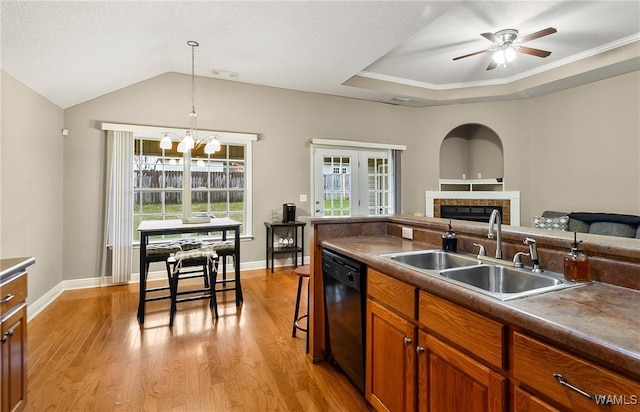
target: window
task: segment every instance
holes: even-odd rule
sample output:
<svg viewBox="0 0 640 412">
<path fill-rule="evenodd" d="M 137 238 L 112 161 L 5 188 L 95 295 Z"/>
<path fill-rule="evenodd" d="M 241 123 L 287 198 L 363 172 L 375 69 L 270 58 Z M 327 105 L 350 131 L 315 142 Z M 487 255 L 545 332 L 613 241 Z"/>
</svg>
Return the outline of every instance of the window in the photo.
<svg viewBox="0 0 640 412">
<path fill-rule="evenodd" d="M 248 235 L 250 208 L 250 203 L 247 188 L 247 163 L 248 143 L 226 143 L 222 142 L 220 150 L 213 154 L 205 154 L 203 144 L 191 150 L 191 200 L 193 213 L 205 212 L 215 217 L 227 217 L 243 223 L 241 235 Z M 177 146 L 175 142 L 171 149 L 164 150 L 159 147 L 159 140 L 155 138 L 136 137 L 134 143 L 134 184 L 134 241 L 139 241 L 139 235 L 136 229 L 142 220 L 157 220 L 178 219 L 182 218 L 182 193 L 184 173 L 183 154 L 177 151 Z"/>
</svg>

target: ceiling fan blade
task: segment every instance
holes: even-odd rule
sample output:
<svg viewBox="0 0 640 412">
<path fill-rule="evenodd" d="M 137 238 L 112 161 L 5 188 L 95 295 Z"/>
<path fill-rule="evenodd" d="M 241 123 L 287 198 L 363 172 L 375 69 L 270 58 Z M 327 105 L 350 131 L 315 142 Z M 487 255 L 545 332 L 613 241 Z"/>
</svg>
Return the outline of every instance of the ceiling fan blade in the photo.
<svg viewBox="0 0 640 412">
<path fill-rule="evenodd" d="M 492 33 L 481 33 L 481 36 L 485 37 L 488 40 L 496 44 L 500 44 L 501 42 L 501 40 Z"/>
<path fill-rule="evenodd" d="M 468 57 L 473 56 L 475 55 L 485 53 L 490 51 L 488 50 L 481 50 L 483 51 L 479 51 L 468 54 L 461 56 L 453 58 L 454 61 L 457 60 Z"/>
<path fill-rule="evenodd" d="M 488 66 L 487 66 L 486 70 L 492 70 L 499 66 L 498 65 L 493 59 L 492 59 Z"/>
<path fill-rule="evenodd" d="M 517 52 L 518 52 L 535 56 L 543 58 L 548 57 L 551 53 L 551 52 L 543 50 L 532 48 L 520 46 L 521 47 L 517 48 Z"/>
<path fill-rule="evenodd" d="M 521 43 L 527 42 L 532 40 L 552 34 L 557 32 L 556 28 L 550 27 L 547 28 L 539 31 L 528 35 L 518 39 L 518 42 Z"/>
</svg>

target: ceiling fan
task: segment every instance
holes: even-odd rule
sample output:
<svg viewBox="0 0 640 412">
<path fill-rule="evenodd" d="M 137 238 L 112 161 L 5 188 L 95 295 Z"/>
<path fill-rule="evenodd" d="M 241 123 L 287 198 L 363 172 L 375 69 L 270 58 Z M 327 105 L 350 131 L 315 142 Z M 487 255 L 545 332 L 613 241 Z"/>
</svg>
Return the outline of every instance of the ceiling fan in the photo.
<svg viewBox="0 0 640 412">
<path fill-rule="evenodd" d="M 501 65 L 503 66 L 515 59 L 517 52 L 544 58 L 549 56 L 551 52 L 539 49 L 520 46 L 520 44 L 545 36 L 556 33 L 556 29 L 552 27 L 538 31 L 518 39 L 518 30 L 512 29 L 507 29 L 501 30 L 495 33 L 483 33 L 480 35 L 496 45 L 488 49 L 475 52 L 457 57 L 453 59 L 454 61 L 464 58 L 488 52 L 493 53 L 492 59 L 486 70 L 491 70 Z"/>
</svg>

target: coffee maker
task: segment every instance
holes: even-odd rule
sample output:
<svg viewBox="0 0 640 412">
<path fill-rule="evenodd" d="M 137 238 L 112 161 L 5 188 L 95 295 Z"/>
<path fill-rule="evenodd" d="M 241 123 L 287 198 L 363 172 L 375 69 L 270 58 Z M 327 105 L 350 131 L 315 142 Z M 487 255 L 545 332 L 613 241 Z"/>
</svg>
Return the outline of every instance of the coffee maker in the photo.
<svg viewBox="0 0 640 412">
<path fill-rule="evenodd" d="M 283 218 L 282 222 L 284 223 L 295 222 L 296 220 L 296 205 L 292 203 L 286 203 L 284 204 L 283 205 L 283 215 L 282 213 Z"/>
</svg>

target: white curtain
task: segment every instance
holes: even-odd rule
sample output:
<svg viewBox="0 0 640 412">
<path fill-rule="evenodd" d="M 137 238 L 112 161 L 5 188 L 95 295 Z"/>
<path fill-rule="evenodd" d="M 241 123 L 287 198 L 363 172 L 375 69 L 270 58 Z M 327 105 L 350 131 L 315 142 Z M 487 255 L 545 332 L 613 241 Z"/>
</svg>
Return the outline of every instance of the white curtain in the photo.
<svg viewBox="0 0 640 412">
<path fill-rule="evenodd" d="M 111 247 L 111 269 L 113 283 L 127 283 L 131 278 L 133 255 L 133 174 L 134 142 L 133 133 L 128 131 L 109 131 L 107 133 L 107 167 L 105 237 L 106 247 Z"/>
</svg>

